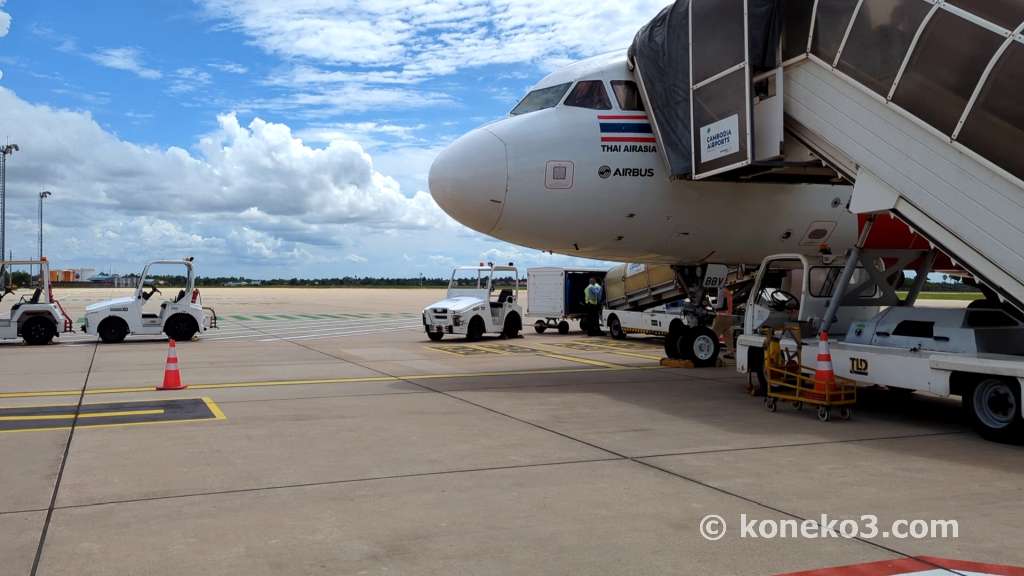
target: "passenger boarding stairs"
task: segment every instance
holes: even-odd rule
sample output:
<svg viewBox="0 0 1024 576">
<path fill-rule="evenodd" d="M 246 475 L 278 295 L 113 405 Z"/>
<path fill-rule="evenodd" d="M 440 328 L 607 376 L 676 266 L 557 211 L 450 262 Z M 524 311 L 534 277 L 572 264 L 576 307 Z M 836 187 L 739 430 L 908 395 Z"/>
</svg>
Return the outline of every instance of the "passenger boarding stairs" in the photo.
<svg viewBox="0 0 1024 576">
<path fill-rule="evenodd" d="M 779 114 L 786 138 L 795 138 L 836 171 L 855 183 L 850 210 L 856 214 L 893 213 L 929 240 L 980 281 L 1020 307 L 1024 304 L 1024 96 L 1024 0 L 787 0 L 780 51 L 783 67 L 762 73 L 724 61 L 717 76 L 713 70 L 700 77 L 690 72 L 694 142 L 692 179 L 746 177 L 779 150 L 777 139 L 767 152 L 758 149 L 766 132 L 778 132 L 778 125 L 762 113 Z M 731 156 L 707 155 L 713 162 L 702 160 L 703 135 L 719 130 L 730 114 L 739 115 L 740 145 Z M 701 48 L 697 28 L 725 6 L 741 3 L 746 11 L 748 0 L 691 0 L 692 62 L 713 51 Z M 729 88 L 734 73 L 747 74 L 747 98 Z M 784 115 L 764 103 L 779 95 Z M 723 109 L 722 99 L 738 97 L 732 110 Z M 757 85 L 765 79 L 774 82 L 769 93 Z"/>
<path fill-rule="evenodd" d="M 854 78 L 863 74 L 853 63 L 860 57 L 850 50 L 865 49 L 871 37 L 870 25 L 857 26 L 856 8 L 843 50 L 828 62 L 812 50 L 809 57 L 799 58 L 785 68 L 784 101 L 787 131 L 842 171 L 854 171 L 855 186 L 850 210 L 857 214 L 890 211 L 941 248 L 978 279 L 1020 306 L 1024 301 L 1024 172 L 1024 104 L 1019 91 L 1024 84 L 1024 44 L 1019 21 L 1013 31 L 1002 29 L 971 14 L 935 4 L 924 17 L 885 97 Z M 940 78 L 959 66 L 962 79 Z M 960 58 L 941 53 L 958 46 Z M 878 2 L 860 1 L 860 11 Z M 859 30 L 864 37 L 854 43 L 851 35 Z M 1013 102 L 1017 110 L 1006 109 L 1006 102 Z M 1024 2 L 1020 18 L 1024 22 Z"/>
</svg>

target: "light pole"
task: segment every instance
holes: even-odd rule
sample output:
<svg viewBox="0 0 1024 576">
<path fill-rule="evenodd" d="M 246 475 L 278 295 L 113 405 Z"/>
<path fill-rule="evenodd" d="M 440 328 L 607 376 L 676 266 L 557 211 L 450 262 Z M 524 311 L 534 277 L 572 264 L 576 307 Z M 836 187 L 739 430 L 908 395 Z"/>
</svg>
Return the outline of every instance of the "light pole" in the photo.
<svg viewBox="0 0 1024 576">
<path fill-rule="evenodd" d="M 42 191 L 39 195 L 39 258 L 41 262 L 44 256 L 43 247 L 43 203 L 44 199 L 49 197 L 53 194 L 49 191 Z"/>
<path fill-rule="evenodd" d="M 6 255 L 5 235 L 6 217 L 6 165 L 7 157 L 20 150 L 17 144 L 11 144 L 9 143 L 0 148 L 0 260 Z M 0 288 L 6 288 L 6 274 L 4 274 L 3 267 L 0 265 Z"/>
</svg>

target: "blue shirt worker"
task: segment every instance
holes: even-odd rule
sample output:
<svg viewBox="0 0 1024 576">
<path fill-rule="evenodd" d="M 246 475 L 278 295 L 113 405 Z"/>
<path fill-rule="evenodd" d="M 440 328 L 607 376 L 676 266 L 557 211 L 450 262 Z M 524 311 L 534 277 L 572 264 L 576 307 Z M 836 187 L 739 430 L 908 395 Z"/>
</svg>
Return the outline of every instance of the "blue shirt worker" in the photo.
<svg viewBox="0 0 1024 576">
<path fill-rule="evenodd" d="M 585 303 L 587 315 L 581 327 L 591 336 L 599 336 L 603 334 L 600 328 L 601 308 L 601 304 L 603 300 L 603 289 L 596 277 L 591 277 L 589 285 L 585 289 Z"/>
</svg>

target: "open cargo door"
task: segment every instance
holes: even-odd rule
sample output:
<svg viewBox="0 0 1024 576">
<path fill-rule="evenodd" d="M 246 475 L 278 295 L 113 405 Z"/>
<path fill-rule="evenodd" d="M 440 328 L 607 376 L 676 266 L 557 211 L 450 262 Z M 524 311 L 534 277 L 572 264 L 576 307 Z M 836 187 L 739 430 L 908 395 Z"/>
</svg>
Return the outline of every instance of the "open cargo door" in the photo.
<svg viewBox="0 0 1024 576">
<path fill-rule="evenodd" d="M 690 44 L 690 89 L 691 125 L 693 129 L 692 161 L 694 179 L 701 179 L 748 165 L 752 162 L 751 129 L 751 74 L 749 58 L 747 0 L 691 0 L 689 4 Z"/>
</svg>

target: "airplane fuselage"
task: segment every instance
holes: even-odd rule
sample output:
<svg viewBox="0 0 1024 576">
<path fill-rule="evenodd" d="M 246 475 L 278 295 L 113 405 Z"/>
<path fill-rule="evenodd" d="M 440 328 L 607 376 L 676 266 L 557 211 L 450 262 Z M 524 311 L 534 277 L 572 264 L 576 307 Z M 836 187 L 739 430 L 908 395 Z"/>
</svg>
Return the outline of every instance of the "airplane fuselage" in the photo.
<svg viewBox="0 0 1024 576">
<path fill-rule="evenodd" d="M 477 129 L 456 141 L 437 158 L 431 172 L 431 192 L 441 207 L 457 220 L 478 231 L 515 244 L 568 255 L 619 261 L 679 264 L 710 262 L 731 264 L 756 263 L 767 255 L 783 252 L 816 253 L 825 244 L 841 251 L 856 242 L 858 222 L 846 209 L 853 188 L 843 185 L 748 183 L 669 180 L 645 111 L 622 105 L 617 89 L 634 80 L 622 54 L 584 61 L 548 76 L 530 92 L 565 87 L 558 104 L 516 115 Z M 582 82 L 600 82 L 608 96 L 605 109 L 567 105 Z"/>
</svg>

